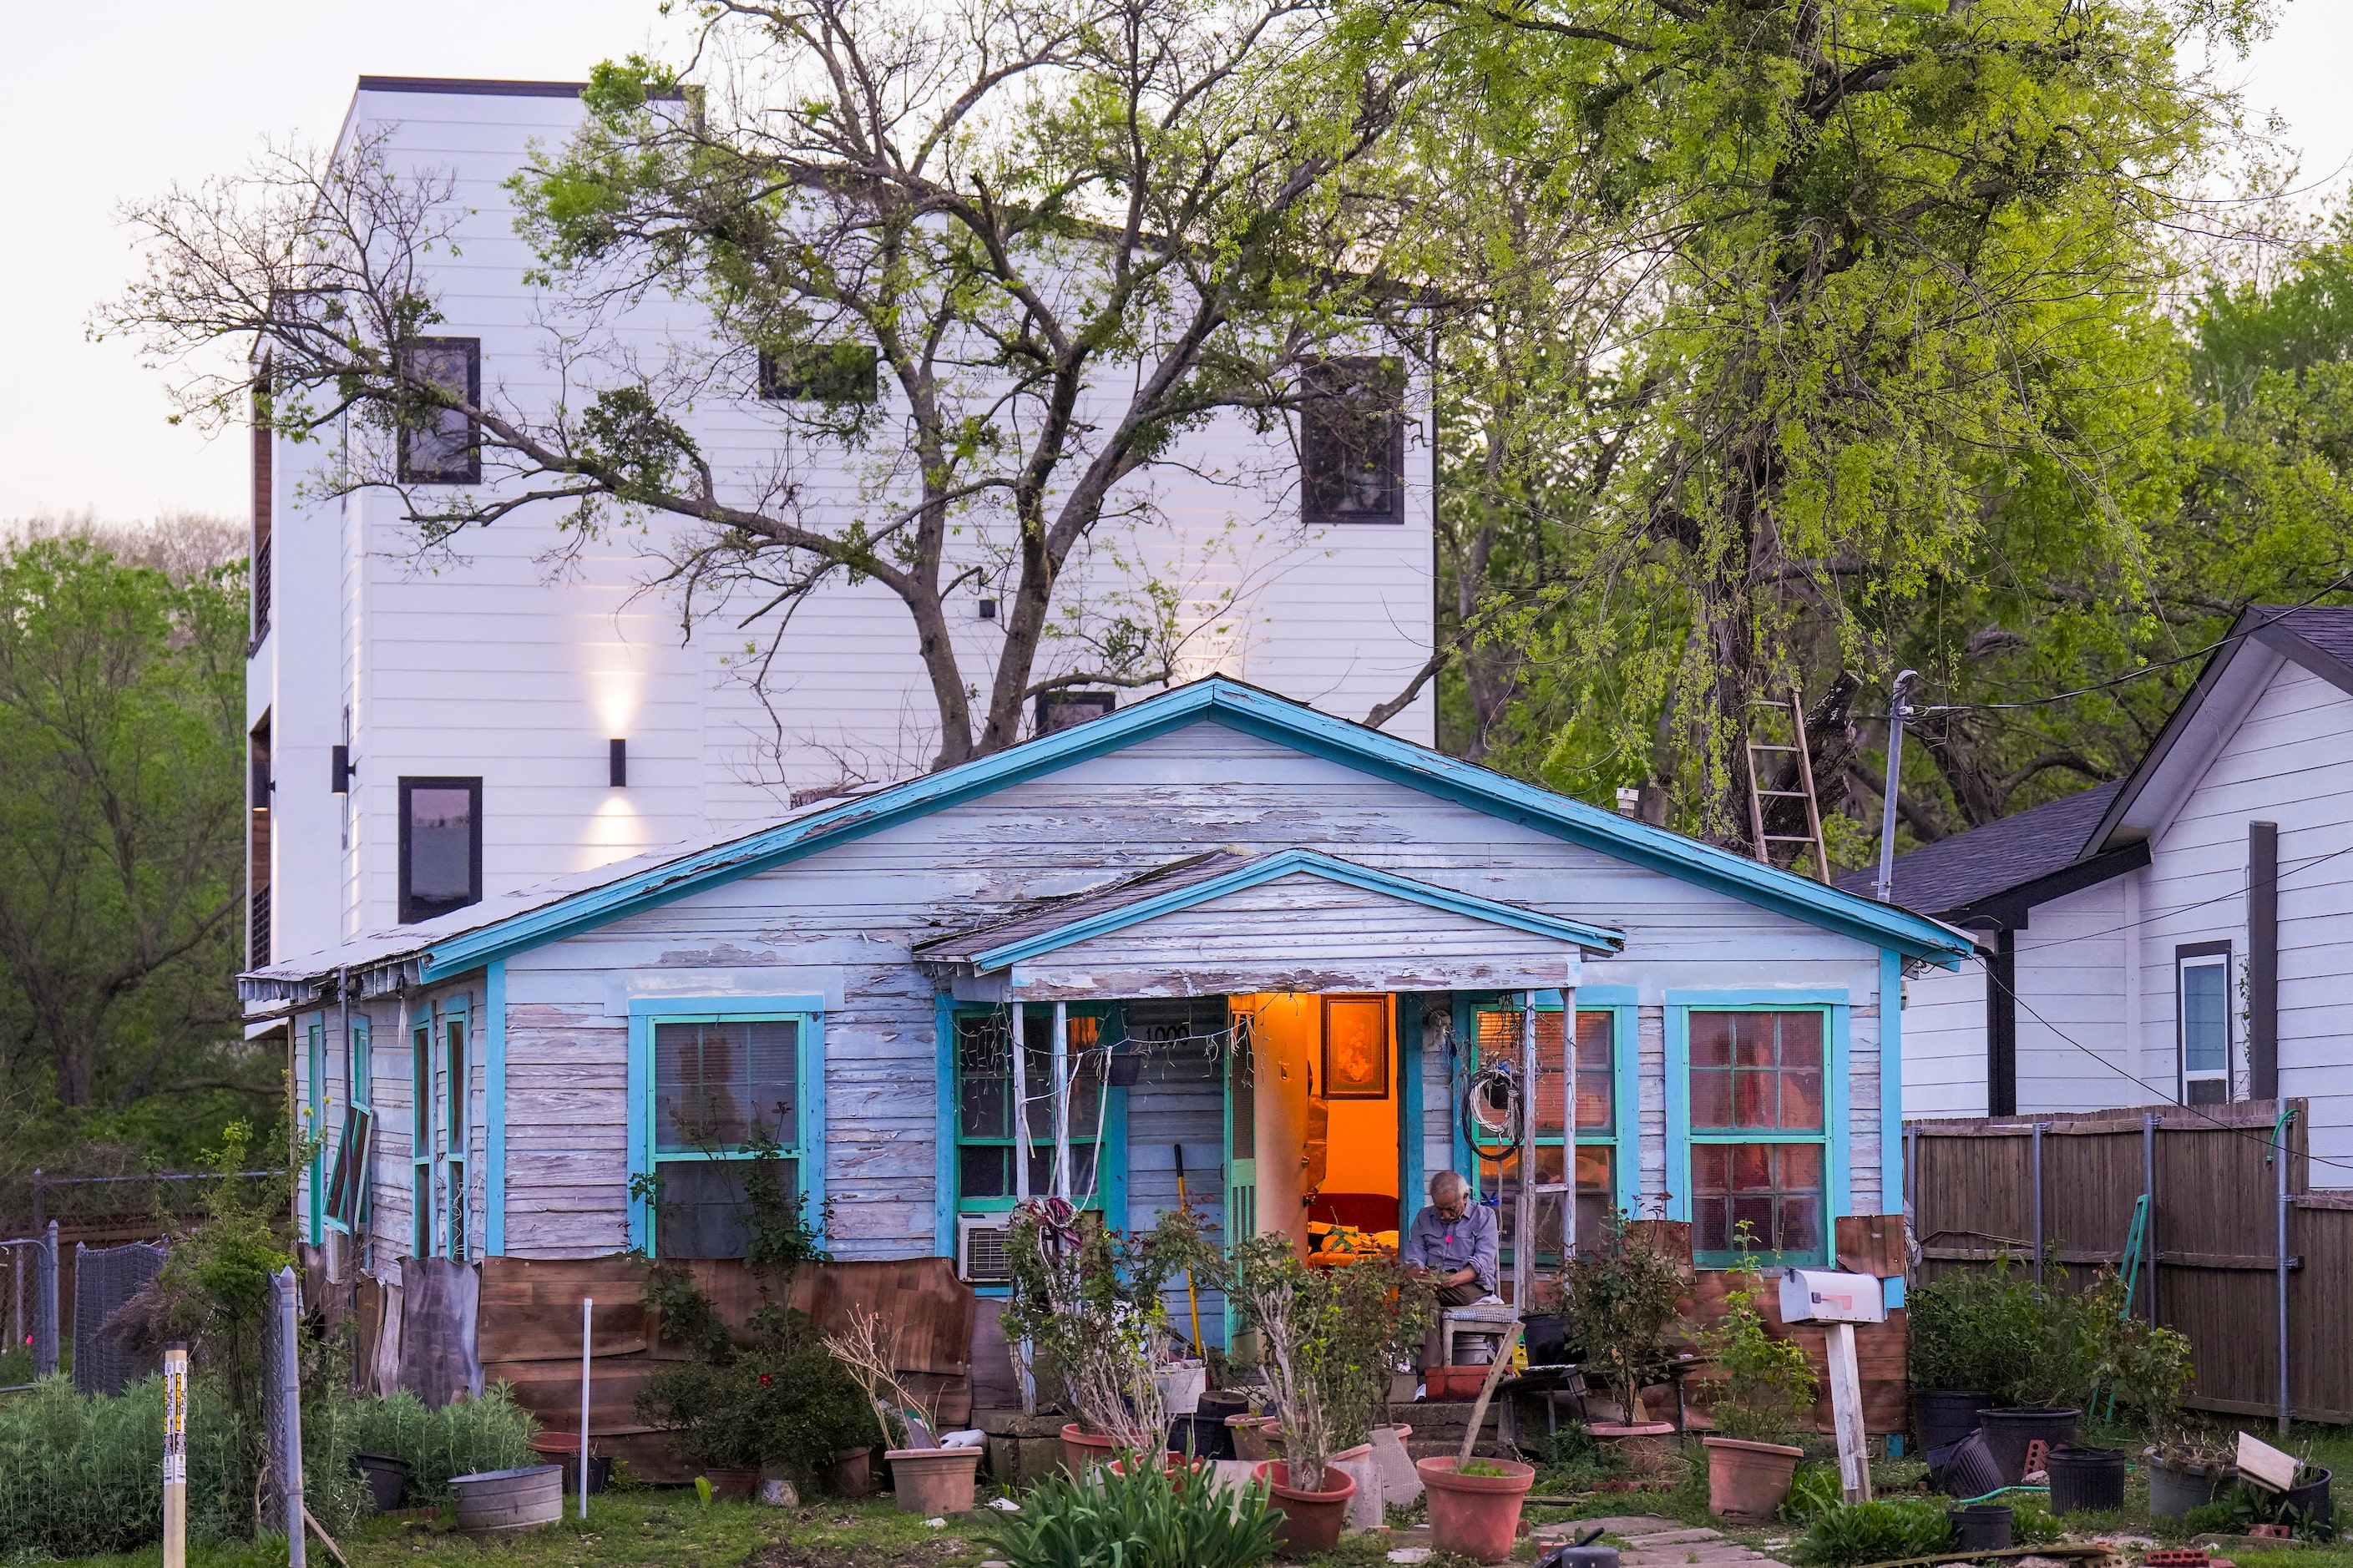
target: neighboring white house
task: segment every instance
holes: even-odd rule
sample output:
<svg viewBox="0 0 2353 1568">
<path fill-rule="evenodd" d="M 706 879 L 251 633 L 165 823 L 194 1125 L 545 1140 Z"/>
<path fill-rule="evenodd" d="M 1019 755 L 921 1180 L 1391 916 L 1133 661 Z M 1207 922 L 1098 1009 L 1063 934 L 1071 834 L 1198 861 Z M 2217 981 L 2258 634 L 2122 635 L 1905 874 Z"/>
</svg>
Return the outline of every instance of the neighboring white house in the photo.
<svg viewBox="0 0 2353 1568">
<path fill-rule="evenodd" d="M 1909 980 L 1904 1011 L 1903 1091 L 1907 1116 L 1987 1116 L 2302 1097 L 2309 1100 L 2314 1185 L 2353 1186 L 2353 608 L 2249 609 L 2131 775 L 1919 849 L 1894 861 L 1894 901 L 1979 934 L 1978 962 Z"/>
<path fill-rule="evenodd" d="M 776 622 L 719 616 L 683 635 L 678 597 L 645 589 L 675 531 L 659 520 L 579 543 L 549 503 L 464 535 L 448 558 L 424 560 L 391 492 L 330 493 L 333 444 L 260 439 L 254 448 L 255 616 L 247 689 L 253 748 L 252 963 L 309 951 L 705 833 L 776 816 L 799 803 L 923 772 L 938 742 L 931 695 L 904 608 L 875 586 L 831 585 L 797 610 L 779 642 L 765 703 L 744 678 L 746 643 L 766 645 Z M 1353 525 L 1305 525 L 1291 436 L 1224 416 L 1194 430 L 1124 498 L 1151 495 L 1149 522 L 1106 525 L 1092 555 L 1074 557 L 1057 602 L 1110 605 L 1149 583 L 1174 590 L 1191 630 L 1177 679 L 1221 672 L 1349 718 L 1398 696 L 1430 654 L 1434 619 L 1431 442 L 1411 394 L 1396 417 L 1395 468 L 1385 500 Z M 478 368 L 482 393 L 527 408 L 564 391 L 504 182 L 536 145 L 559 146 L 578 122 L 577 85 L 363 78 L 340 141 L 375 136 L 393 166 L 449 176 L 465 209 L 456 255 L 433 257 L 440 342 Z M 754 396 L 703 395 L 692 428 L 703 448 L 754 472 L 774 455 L 777 426 Z M 990 668 L 997 588 L 983 578 L 956 600 L 955 628 L 972 670 Z M 616 324 L 639 353 L 702 331 L 698 309 L 657 300 Z M 865 475 L 849 469 L 807 479 L 813 508 L 849 504 Z M 1434 739 L 1434 702 L 1427 691 L 1386 727 L 1409 742 Z M 1131 697 L 1104 691 L 1059 711 L 1091 713 Z"/>
</svg>

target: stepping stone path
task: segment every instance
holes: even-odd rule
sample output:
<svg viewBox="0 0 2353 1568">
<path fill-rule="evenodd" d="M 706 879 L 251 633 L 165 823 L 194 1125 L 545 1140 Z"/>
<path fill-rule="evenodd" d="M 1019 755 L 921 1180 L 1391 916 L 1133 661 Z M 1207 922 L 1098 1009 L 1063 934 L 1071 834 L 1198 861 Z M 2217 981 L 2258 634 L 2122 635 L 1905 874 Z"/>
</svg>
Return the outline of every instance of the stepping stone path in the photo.
<svg viewBox="0 0 2353 1568">
<path fill-rule="evenodd" d="M 1601 1527 L 1608 1537 L 1620 1541 L 1620 1568 L 1726 1568 L 1733 1564 L 1751 1565 L 1755 1568 L 1786 1568 L 1780 1563 L 1713 1529 L 1687 1526 L 1676 1521 L 1654 1516 L 1625 1516 L 1572 1521 L 1552 1521 L 1534 1525 L 1533 1533 L 1541 1550 Z"/>
</svg>

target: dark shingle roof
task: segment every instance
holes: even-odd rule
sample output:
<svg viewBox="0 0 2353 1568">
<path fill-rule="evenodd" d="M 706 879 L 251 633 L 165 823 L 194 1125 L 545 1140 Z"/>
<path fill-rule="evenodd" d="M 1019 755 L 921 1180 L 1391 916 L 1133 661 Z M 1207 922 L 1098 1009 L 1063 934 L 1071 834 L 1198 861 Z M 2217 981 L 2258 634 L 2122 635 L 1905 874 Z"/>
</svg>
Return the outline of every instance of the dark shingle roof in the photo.
<svg viewBox="0 0 2353 1568">
<path fill-rule="evenodd" d="M 2311 606 L 2283 611 L 2272 606 L 2258 606 L 2251 613 L 2295 634 L 2330 656 L 2353 665 L 2353 606 Z"/>
<path fill-rule="evenodd" d="M 2078 859 L 2122 781 L 2112 781 L 1923 847 L 1894 859 L 1893 898 L 1896 905 L 1935 917 L 1957 910 L 2058 870 Z M 1837 879 L 1844 889 L 1870 897 L 1876 877 L 1875 868 L 1850 873 Z"/>
</svg>

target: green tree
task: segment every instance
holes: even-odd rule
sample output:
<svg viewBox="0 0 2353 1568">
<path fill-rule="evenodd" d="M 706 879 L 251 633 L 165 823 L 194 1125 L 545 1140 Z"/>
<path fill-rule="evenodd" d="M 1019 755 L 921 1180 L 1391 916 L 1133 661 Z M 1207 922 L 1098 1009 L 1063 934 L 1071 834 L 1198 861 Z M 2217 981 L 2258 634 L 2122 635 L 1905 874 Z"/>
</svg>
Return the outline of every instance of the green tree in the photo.
<svg viewBox="0 0 2353 1568">
<path fill-rule="evenodd" d="M 188 1095 L 247 1096 L 269 1086 L 245 1057 L 232 982 L 241 956 L 245 597 L 242 562 L 168 572 L 118 556 L 104 538 L 82 531 L 33 538 L 0 552 L 0 1058 L 11 1086 L 37 1086 L 38 1114 L 17 1131 L 16 1146 L 65 1133 L 42 1106 L 62 1110 L 80 1133 L 177 1144 L 215 1139 L 227 1116 L 174 1132 L 163 1123 L 190 1119 Z M 175 1103 L 171 1117 L 152 1114 L 164 1095 Z"/>
</svg>

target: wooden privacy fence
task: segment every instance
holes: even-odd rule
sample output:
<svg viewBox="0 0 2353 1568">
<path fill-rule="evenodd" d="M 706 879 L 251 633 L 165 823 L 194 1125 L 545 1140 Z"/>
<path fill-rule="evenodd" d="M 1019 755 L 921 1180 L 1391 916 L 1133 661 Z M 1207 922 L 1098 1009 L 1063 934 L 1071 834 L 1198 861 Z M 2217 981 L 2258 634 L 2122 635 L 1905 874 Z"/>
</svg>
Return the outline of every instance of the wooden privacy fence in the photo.
<svg viewBox="0 0 2353 1568">
<path fill-rule="evenodd" d="M 2190 1107 L 2173 1105 L 2050 1116 L 1907 1121 L 1909 1202 L 1924 1280 L 2011 1258 L 2016 1266 L 2073 1289 L 2087 1287 L 2101 1265 L 2122 1268 L 2137 1202 L 2149 1196 L 2145 1238 L 2133 1267 L 2136 1313 L 2186 1335 L 2196 1373 L 2186 1405 L 2225 1414 L 2353 1422 L 2353 1335 L 2346 1331 L 2348 1301 L 2353 1301 L 2353 1193 L 2309 1193 L 2304 1100 Z"/>
</svg>

